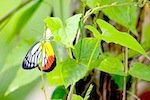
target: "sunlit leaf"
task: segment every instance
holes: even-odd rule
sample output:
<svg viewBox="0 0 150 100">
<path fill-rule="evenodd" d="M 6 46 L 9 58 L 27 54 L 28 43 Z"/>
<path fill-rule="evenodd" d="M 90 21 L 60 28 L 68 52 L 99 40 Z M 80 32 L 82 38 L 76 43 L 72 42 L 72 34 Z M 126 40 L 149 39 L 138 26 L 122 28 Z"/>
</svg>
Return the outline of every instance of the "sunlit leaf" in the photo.
<svg viewBox="0 0 150 100">
<path fill-rule="evenodd" d="M 96 68 L 107 73 L 119 75 L 124 76 L 126 75 L 124 71 L 124 67 L 121 61 L 118 59 L 114 57 L 109 57 L 105 59 L 100 63 L 99 67 Z"/>
<path fill-rule="evenodd" d="M 136 39 L 132 37 L 132 36 L 125 32 L 120 32 L 117 30 L 111 25 L 103 20 L 99 19 L 98 18 L 97 22 L 102 31 L 102 39 L 107 42 L 109 43 L 111 42 L 122 45 L 123 46 L 127 47 L 140 53 L 146 56 L 146 53 L 139 43 L 136 41 Z"/>
<path fill-rule="evenodd" d="M 150 73 L 150 67 L 143 64 L 136 62 L 138 63 L 134 63 L 134 65 L 130 68 L 129 73 L 131 75 L 134 77 L 138 78 L 139 79 L 145 80 L 146 81 L 150 81 L 150 77 L 149 79 Z"/>
</svg>

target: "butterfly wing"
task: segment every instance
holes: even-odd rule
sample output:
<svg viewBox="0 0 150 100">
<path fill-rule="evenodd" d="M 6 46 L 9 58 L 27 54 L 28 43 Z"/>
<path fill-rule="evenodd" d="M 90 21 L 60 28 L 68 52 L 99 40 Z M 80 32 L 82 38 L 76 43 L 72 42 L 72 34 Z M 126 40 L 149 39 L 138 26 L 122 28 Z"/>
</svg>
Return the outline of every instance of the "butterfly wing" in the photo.
<svg viewBox="0 0 150 100">
<path fill-rule="evenodd" d="M 38 42 L 34 44 L 30 49 L 26 55 L 23 61 L 22 66 L 24 69 L 31 69 L 39 66 L 39 59 L 41 55 L 42 52 L 41 51 L 42 49 L 40 47 L 41 43 L 39 42 Z"/>
<path fill-rule="evenodd" d="M 44 41 L 43 45 L 42 46 L 42 58 L 41 56 L 42 60 L 41 58 L 42 62 L 41 66 L 38 67 L 39 69 L 45 72 L 49 72 L 54 69 L 54 68 L 56 65 L 56 57 L 55 57 L 53 49 L 51 43 L 48 41 Z"/>
</svg>

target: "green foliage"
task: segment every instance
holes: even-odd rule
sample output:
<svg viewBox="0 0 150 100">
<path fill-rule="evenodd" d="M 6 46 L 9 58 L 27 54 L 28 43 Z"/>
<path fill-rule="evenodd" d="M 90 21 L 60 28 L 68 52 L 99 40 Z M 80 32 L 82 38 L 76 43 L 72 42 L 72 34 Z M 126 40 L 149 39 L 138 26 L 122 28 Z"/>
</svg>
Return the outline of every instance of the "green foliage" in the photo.
<svg viewBox="0 0 150 100">
<path fill-rule="evenodd" d="M 88 64 L 93 61 L 97 60 L 98 56 L 100 52 L 99 51 L 99 41 L 97 39 L 93 38 L 85 38 L 81 40 L 74 46 L 73 53 L 77 61 L 85 64 L 89 67 L 90 67 Z"/>
<path fill-rule="evenodd" d="M 38 32 L 43 32 L 43 25 L 44 27 L 43 19 L 47 16 L 49 15 L 50 9 L 42 0 L 39 0 L 35 1 L 31 1 L 31 2 L 27 4 L 19 10 L 13 13 L 13 15 L 8 18 L 8 22 L 4 24 L 2 28 L 1 26 L 0 35 L 1 39 L 0 40 L 1 45 L 0 46 L 0 55 L 1 53 L 0 66 L 1 64 L 0 71 L 1 75 L 0 83 L 3 83 L 0 87 L 1 90 L 0 97 L 1 100 L 14 100 L 17 98 L 16 97 L 21 100 L 25 98 L 30 92 L 33 88 L 35 86 L 39 83 L 39 77 L 41 73 L 40 73 L 38 69 L 37 69 L 30 71 L 26 71 L 22 69 L 22 61 L 24 57 L 28 50 L 35 41 L 40 39 L 38 38 L 42 36 L 42 34 Z M 8 12 L 14 8 L 18 5 L 20 4 L 21 0 L 11 1 L 9 0 L 9 6 L 7 1 L 0 4 L 6 5 L 8 5 L 4 7 L 8 7 L 7 12 Z M 4 13 L 0 15 L 2 15 L 6 14 L 6 12 L 2 12 Z M 11 9 L 8 8 L 10 7 Z"/>
<path fill-rule="evenodd" d="M 54 99 L 59 100 L 57 99 L 61 100 L 64 100 L 67 94 L 67 89 L 66 91 L 65 87 L 61 86 L 58 87 L 57 86 L 53 93 L 51 97 L 51 100 L 56 100 Z"/>
<path fill-rule="evenodd" d="M 146 56 L 146 53 L 139 43 L 136 41 L 137 40 L 132 37 L 132 36 L 125 32 L 120 32 L 117 30 L 111 25 L 103 20 L 99 19 L 98 18 L 97 23 L 101 29 L 102 30 L 102 34 L 99 33 L 98 35 L 98 31 L 91 26 L 87 26 L 87 28 L 95 34 L 96 37 L 97 35 L 97 38 L 101 39 L 107 42 L 108 43 L 112 42 L 118 44 L 119 44 L 123 46 L 127 47 L 140 53 Z M 130 44 L 129 42 L 130 40 Z"/>
<path fill-rule="evenodd" d="M 118 59 L 114 57 L 109 57 L 105 59 L 100 63 L 99 67 L 96 67 L 100 70 L 111 74 L 114 74 L 123 76 L 127 75 L 124 73 L 124 67 L 121 61 Z"/>
<path fill-rule="evenodd" d="M 93 8 L 99 6 L 103 6 L 115 3 L 119 5 L 119 4 L 123 6 L 118 6 L 108 7 L 104 9 L 102 9 L 102 12 L 108 17 L 118 23 L 124 26 L 136 35 L 137 35 L 136 27 L 137 19 L 138 12 L 137 11 L 137 7 L 135 6 L 131 6 L 135 4 L 135 2 L 134 1 L 126 0 L 82 0 L 91 8 Z M 126 5 L 124 4 L 130 3 L 132 2 L 132 5 L 128 4 L 130 5 Z"/>
<path fill-rule="evenodd" d="M 73 94 L 72 100 L 83 100 L 83 98 L 79 95 Z"/>
<path fill-rule="evenodd" d="M 149 66 L 147 66 L 143 64 L 136 62 L 138 63 L 134 63 L 132 67 L 130 68 L 129 73 L 131 75 L 134 77 L 138 78 L 139 79 L 145 80 L 146 81 L 150 81 L 150 77 L 149 79 L 150 74 L 150 70 Z"/>
<path fill-rule="evenodd" d="M 133 50 L 143 55 L 148 58 L 148 57 L 144 49 L 148 50 L 150 48 L 149 44 L 150 40 L 149 31 L 149 24 L 143 28 L 142 46 L 138 41 L 127 32 L 123 32 L 119 31 L 108 22 L 116 23 L 124 26 L 125 30 L 131 31 L 136 36 L 138 35 L 136 28 L 138 11 L 137 6 L 133 6 L 136 2 L 129 0 L 82 0 L 84 13 L 82 14 L 78 14 L 81 9 L 76 10 L 78 11 L 72 11 L 77 7 L 75 5 L 73 9 L 70 9 L 71 0 L 39 0 L 33 1 L 31 0 L 30 2 L 18 10 L 13 12 L 14 13 L 0 24 L 0 44 L 0 52 L 1 56 L 0 63 L 1 67 L 0 68 L 0 100 L 15 100 L 16 98 L 20 100 L 24 99 L 35 85 L 39 82 L 39 77 L 42 73 L 37 69 L 29 71 L 23 70 L 21 67 L 21 63 L 26 53 L 33 43 L 40 40 L 43 32 L 44 26 L 44 22 L 51 31 L 54 37 L 52 43 L 57 61 L 57 65 L 52 72 L 45 74 L 50 87 L 51 85 L 58 86 L 54 91 L 51 98 L 53 100 L 62 100 L 66 98 L 67 94 L 67 89 L 70 85 L 74 84 L 88 75 L 92 70 L 92 74 L 96 74 L 94 69 L 105 72 L 111 75 L 114 82 L 118 85 L 120 89 L 123 89 L 123 77 L 127 77 L 128 72 L 132 76 L 144 80 L 149 81 L 150 71 L 149 67 L 143 64 L 139 63 L 134 63 L 133 65 L 127 73 L 125 72 L 123 62 L 125 62 L 123 59 L 123 53 L 114 57 L 114 56 L 110 54 L 109 47 L 106 47 L 108 51 L 102 48 L 101 44 L 103 40 L 106 46 L 110 43 L 118 44 L 122 46 L 121 49 L 125 47 L 130 49 L 126 56 L 129 58 L 133 58 L 138 55 Z M 5 15 L 7 11 L 15 7 L 14 4 L 19 4 L 22 0 L 10 1 L 4 1 L 4 2 L 0 4 L 0 8 L 5 10 L 0 11 L 0 15 Z M 90 84 L 89 88 L 85 88 L 87 91 L 84 98 L 74 92 L 72 96 L 72 100 L 88 100 L 91 92 L 94 86 Z M 97 74 L 90 79 L 98 85 L 98 80 L 94 77 L 98 75 Z M 109 21 L 107 22 L 101 19 L 106 19 L 100 15 L 104 15 L 108 17 Z M 49 17 L 51 10 L 52 6 L 54 17 Z M 86 25 L 84 28 L 84 24 L 96 22 L 94 25 Z M 90 30 L 94 35 L 89 34 L 86 29 Z M 70 17 L 70 15 L 74 12 L 76 13 Z M 90 17 L 91 14 L 95 14 L 95 16 Z M 96 13 L 102 10 L 102 13 Z M 77 35 L 80 35 L 78 40 Z M 85 10 L 90 9 L 87 11 Z"/>
<path fill-rule="evenodd" d="M 79 24 L 79 19 L 80 21 L 81 14 L 77 14 L 71 17 L 66 20 L 64 25 L 62 25 L 62 21 L 58 18 L 54 18 L 50 17 L 46 18 L 45 21 L 48 26 L 52 31 L 54 36 L 54 41 L 59 42 L 66 46 L 67 48 L 72 47 L 73 47 L 73 42 L 76 35 Z"/>
</svg>

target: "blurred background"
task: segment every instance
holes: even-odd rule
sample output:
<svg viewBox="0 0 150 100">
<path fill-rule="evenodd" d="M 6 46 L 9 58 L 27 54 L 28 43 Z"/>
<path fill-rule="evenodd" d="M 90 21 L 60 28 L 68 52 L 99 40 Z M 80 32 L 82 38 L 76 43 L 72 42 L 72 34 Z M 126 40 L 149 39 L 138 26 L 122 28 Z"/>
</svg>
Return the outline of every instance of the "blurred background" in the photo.
<svg viewBox="0 0 150 100">
<path fill-rule="evenodd" d="M 37 41 L 41 40 L 43 35 L 44 27 L 44 19 L 48 16 L 60 17 L 63 22 L 69 17 L 77 13 L 82 13 L 82 4 L 80 0 L 0 0 L 0 100 L 44 100 L 44 95 L 41 89 L 41 83 L 40 72 L 38 69 L 30 70 L 30 71 L 22 69 L 22 62 L 27 52 L 32 45 Z M 147 51 L 150 47 L 149 45 L 150 41 L 150 4 L 146 4 L 136 10 L 137 15 L 135 15 L 136 19 L 136 28 L 135 30 L 139 33 L 139 37 L 136 38 L 141 40 L 142 45 Z M 141 99 L 144 100 L 149 100 L 150 94 L 150 83 L 142 80 L 137 80 L 139 81 L 137 89 L 138 89 L 137 95 L 143 98 L 149 98 L 147 99 Z M 55 88 L 56 87 L 50 87 L 46 84 L 46 92 L 49 97 Z M 111 20 L 110 22 L 120 30 L 124 30 L 122 27 Z M 112 81 L 109 75 L 102 73 L 107 79 L 106 81 Z M 101 14 L 105 20 L 110 20 L 103 12 Z M 109 45 L 109 50 L 112 51 L 116 48 L 113 46 Z M 89 6 L 96 0 L 86 0 L 89 2 Z M 142 61 L 145 63 L 149 63 L 148 61 L 141 57 Z M 91 23 L 93 17 L 92 15 L 89 19 L 88 23 Z M 88 31 L 87 37 L 91 36 Z M 89 9 L 89 7 L 86 7 L 86 9 Z M 114 82 L 111 83 L 116 85 Z M 83 84 L 83 82 L 80 83 Z"/>
<path fill-rule="evenodd" d="M 48 16 L 55 16 L 60 17 L 64 22 L 64 20 L 72 15 L 74 10 L 76 9 L 76 5 L 71 6 L 73 5 L 71 4 L 76 4 L 76 0 L 1 0 L 0 3 L 0 56 L 0 100 L 24 100 L 22 99 L 29 100 L 44 100 L 44 95 L 41 89 L 41 83 L 40 72 L 38 69 L 30 70 L 30 71 L 22 69 L 22 61 L 30 47 L 37 41 L 41 40 L 43 35 L 44 27 L 44 19 Z M 50 95 L 54 88 L 52 87 L 47 87 L 46 94 Z M 37 95 L 35 96 L 32 95 Z"/>
</svg>

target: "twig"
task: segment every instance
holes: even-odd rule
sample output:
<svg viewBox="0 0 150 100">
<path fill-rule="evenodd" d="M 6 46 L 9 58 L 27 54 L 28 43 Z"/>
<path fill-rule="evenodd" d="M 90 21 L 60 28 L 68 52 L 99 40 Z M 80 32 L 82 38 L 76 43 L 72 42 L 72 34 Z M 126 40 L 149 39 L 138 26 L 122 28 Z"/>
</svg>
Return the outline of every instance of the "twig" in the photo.
<svg viewBox="0 0 150 100">
<path fill-rule="evenodd" d="M 23 2 L 19 5 L 6 14 L 0 19 L 0 24 L 8 18 L 13 14 L 18 11 L 18 10 L 26 5 L 31 2 L 33 1 L 31 0 L 27 0 Z"/>
<path fill-rule="evenodd" d="M 101 10 L 105 8 L 112 7 L 126 6 L 132 5 L 136 3 L 135 2 L 129 3 L 125 3 L 119 4 L 116 2 L 113 3 L 108 5 L 99 6 L 92 9 L 89 9 L 86 13 L 83 19 L 84 19 L 83 22 L 85 23 L 88 17 L 95 12 Z"/>
<path fill-rule="evenodd" d="M 127 75 L 128 69 L 128 48 L 125 47 L 125 54 L 124 59 L 124 63 L 125 69 L 124 67 L 124 71 Z M 124 77 L 124 81 L 123 92 L 123 96 L 122 100 L 126 100 L 126 84 L 127 80 L 125 75 Z"/>
<path fill-rule="evenodd" d="M 69 94 L 68 95 L 67 100 L 72 100 L 72 96 L 75 84 L 76 83 L 73 83 L 70 88 Z"/>
</svg>

